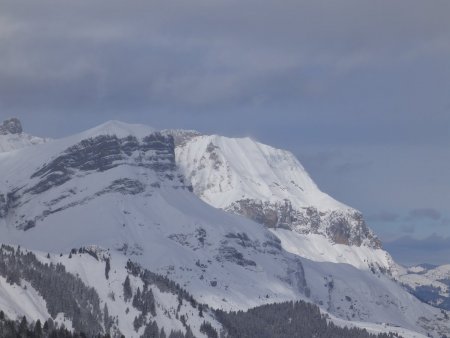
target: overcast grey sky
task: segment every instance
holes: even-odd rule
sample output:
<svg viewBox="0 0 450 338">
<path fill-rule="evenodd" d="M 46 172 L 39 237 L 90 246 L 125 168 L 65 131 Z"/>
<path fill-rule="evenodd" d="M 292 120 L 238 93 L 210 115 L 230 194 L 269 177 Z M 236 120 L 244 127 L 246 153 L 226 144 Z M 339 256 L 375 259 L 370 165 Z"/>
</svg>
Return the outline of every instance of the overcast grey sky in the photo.
<svg viewBox="0 0 450 338">
<path fill-rule="evenodd" d="M 441 237 L 450 236 L 450 2 L 446 0 L 366 1 L 362 0 L 290 1 L 237 0 L 145 1 L 100 0 L 54 1 L 0 0 L 0 117 L 19 116 L 30 133 L 58 137 L 79 131 L 111 119 L 143 123 L 159 128 L 188 128 L 234 136 L 251 136 L 262 142 L 288 149 L 296 154 L 322 189 L 342 201 L 363 211 L 370 224 L 385 241 L 405 236 L 422 239 L 435 234 Z"/>
</svg>

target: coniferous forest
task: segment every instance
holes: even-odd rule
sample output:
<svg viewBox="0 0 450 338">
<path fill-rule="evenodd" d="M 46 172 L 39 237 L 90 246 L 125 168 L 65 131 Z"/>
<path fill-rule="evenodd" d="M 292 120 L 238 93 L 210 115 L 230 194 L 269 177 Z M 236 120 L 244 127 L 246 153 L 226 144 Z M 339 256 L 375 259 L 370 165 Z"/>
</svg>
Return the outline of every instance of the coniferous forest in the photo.
<svg viewBox="0 0 450 338">
<path fill-rule="evenodd" d="M 128 260 L 126 267 L 129 275 L 142 279 L 144 287 L 133 293 L 128 275 L 123 284 L 123 294 L 140 313 L 133 324 L 137 333 L 144 326 L 142 338 L 194 338 L 191 328 L 182 320 L 186 332 L 172 331 L 166 333 L 154 319 L 146 324 L 146 317 L 155 318 L 155 300 L 150 285 L 155 285 L 159 290 L 177 295 L 179 302 L 187 302 L 201 313 L 208 310 L 224 328 L 219 332 L 206 320 L 200 325 L 200 332 L 210 338 L 288 338 L 305 337 L 328 338 L 391 338 L 400 336 L 393 334 L 373 335 L 363 329 L 338 327 L 324 316 L 316 305 L 300 301 L 264 305 L 246 311 L 228 312 L 210 309 L 207 305 L 200 304 L 183 288 L 166 277 L 151 272 Z M 62 338 L 83 337 L 103 338 L 110 337 L 108 328 L 113 321 L 100 306 L 99 296 L 93 288 L 89 288 L 77 277 L 67 272 L 62 264 L 42 264 L 33 253 L 21 249 L 3 245 L 0 250 L 0 276 L 4 277 L 9 284 L 20 284 L 21 279 L 27 281 L 45 298 L 49 313 L 54 317 L 59 313 L 63 313 L 73 321 L 74 331 L 70 332 L 63 326 L 57 326 L 51 317 L 43 323 L 39 321 L 28 323 L 26 317 L 17 319 L 7 318 L 4 312 L 0 311 L 0 337 Z M 114 336 L 120 337 L 116 332 Z"/>
<path fill-rule="evenodd" d="M 305 337 L 326 338 L 384 338 L 401 337 L 396 334 L 382 334 L 376 335 L 368 333 L 366 329 L 352 328 L 344 328 L 336 326 L 324 316 L 316 305 L 301 301 L 291 302 L 264 305 L 249 310 L 245 312 L 241 311 L 235 312 L 216 311 L 219 320 L 228 333 L 228 337 L 239 338 L 269 338 L 273 337 L 282 338 L 301 338 Z M 215 336 L 211 335 L 208 337 L 212 338 Z"/>
</svg>

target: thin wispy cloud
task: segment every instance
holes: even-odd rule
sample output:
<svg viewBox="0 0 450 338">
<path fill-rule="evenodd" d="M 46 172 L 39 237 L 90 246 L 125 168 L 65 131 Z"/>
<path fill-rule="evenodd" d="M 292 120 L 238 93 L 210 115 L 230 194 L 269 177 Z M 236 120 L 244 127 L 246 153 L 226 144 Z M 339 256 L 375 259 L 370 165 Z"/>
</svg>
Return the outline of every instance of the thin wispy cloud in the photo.
<svg viewBox="0 0 450 338">
<path fill-rule="evenodd" d="M 438 210 L 431 208 L 417 208 L 419 209 L 415 209 L 411 210 L 407 218 L 407 219 L 412 220 L 431 220 L 435 221 L 440 220 L 442 216 L 440 212 Z"/>
<path fill-rule="evenodd" d="M 412 265 L 424 263 L 443 264 L 448 264 L 448 257 L 450 257 L 450 237 L 443 237 L 436 235 L 432 235 L 423 239 L 415 239 L 412 237 L 406 236 L 393 241 L 389 241 L 385 242 L 384 246 L 393 256 L 397 261 L 406 265 Z"/>
<path fill-rule="evenodd" d="M 393 212 L 387 211 L 381 211 L 380 213 L 374 214 L 368 216 L 367 219 L 372 222 L 394 222 L 398 220 L 399 220 L 400 216 L 399 214 Z"/>
</svg>

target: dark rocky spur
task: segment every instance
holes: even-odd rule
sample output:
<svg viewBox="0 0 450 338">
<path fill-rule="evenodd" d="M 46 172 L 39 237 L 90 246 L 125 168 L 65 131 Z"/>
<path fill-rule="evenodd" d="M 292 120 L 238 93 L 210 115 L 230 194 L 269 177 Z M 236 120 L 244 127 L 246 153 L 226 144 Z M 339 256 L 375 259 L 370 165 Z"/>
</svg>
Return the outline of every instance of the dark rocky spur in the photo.
<svg viewBox="0 0 450 338">
<path fill-rule="evenodd" d="M 0 135 L 15 134 L 21 134 L 23 131 L 21 123 L 19 119 L 15 118 L 11 118 L 4 121 L 0 127 Z"/>
</svg>

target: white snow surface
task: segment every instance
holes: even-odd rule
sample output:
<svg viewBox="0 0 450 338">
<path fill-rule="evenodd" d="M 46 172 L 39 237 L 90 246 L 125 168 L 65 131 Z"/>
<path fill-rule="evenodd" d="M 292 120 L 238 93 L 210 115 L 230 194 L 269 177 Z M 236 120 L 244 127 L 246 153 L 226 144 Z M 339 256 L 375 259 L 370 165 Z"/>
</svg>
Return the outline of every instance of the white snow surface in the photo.
<svg viewBox="0 0 450 338">
<path fill-rule="evenodd" d="M 19 149 L 48 142 L 51 139 L 33 136 L 25 133 L 19 134 L 12 134 L 0 135 L 0 153 L 13 151 Z"/>
<path fill-rule="evenodd" d="M 304 210 L 309 207 L 313 207 L 323 213 L 337 211 L 341 215 L 353 216 L 357 211 L 337 201 L 320 190 L 294 155 L 287 151 L 274 148 L 257 142 L 249 138 L 231 138 L 214 135 L 205 136 L 189 132 L 190 138 L 176 147 L 176 160 L 180 169 L 193 186 L 194 193 L 204 201 L 214 207 L 229 210 L 234 202 L 246 199 L 272 203 L 283 203 L 287 199 L 295 210 Z M 298 231 L 273 231 L 274 234 L 282 240 L 284 249 L 296 255 L 320 262 L 325 261 L 330 262 L 350 264 L 360 269 L 380 268 L 384 270 L 390 270 L 394 263 L 389 254 L 384 250 L 371 248 L 365 245 L 366 239 L 361 246 L 333 244 L 327 236 L 326 222 L 322 222 L 318 227 L 319 234 L 303 234 Z M 176 135 L 182 134 L 179 130 Z"/>
<path fill-rule="evenodd" d="M 139 139 L 140 139 L 153 133 L 157 130 L 149 126 L 140 124 L 130 124 L 115 120 L 111 120 L 104 123 L 98 126 L 85 131 L 67 138 L 65 139 L 75 141 L 84 139 L 91 138 L 102 135 L 107 135 L 116 136 L 119 138 L 123 138 L 129 136 L 134 136 Z"/>
<path fill-rule="evenodd" d="M 109 255 L 111 267 L 109 279 L 105 278 L 105 262 L 96 260 L 91 256 L 87 254 L 74 254 L 70 259 L 67 253 L 61 257 L 58 255 L 52 255 L 48 260 L 42 253 L 40 256 L 41 261 L 46 262 L 60 263 L 64 265 L 67 271 L 80 277 L 85 284 L 94 288 L 97 292 L 101 300 L 101 308 L 107 305 L 110 316 L 119 318 L 118 328 L 123 335 L 130 338 L 137 338 L 144 333 L 144 326 L 137 333 L 133 326 L 134 319 L 139 313 L 132 305 L 131 300 L 125 301 L 123 297 L 123 284 L 128 273 L 125 268 L 127 257 L 113 252 Z M 186 331 L 180 320 L 175 318 L 178 301 L 177 296 L 169 292 L 161 292 L 154 284 L 151 288 L 155 298 L 156 304 L 156 316 L 151 319 L 157 321 L 159 329 L 163 328 L 167 334 L 172 330 Z M 184 301 L 179 316 L 184 314 L 187 318 L 187 322 L 196 337 L 202 338 L 206 336 L 200 332 L 200 326 L 205 320 L 211 323 L 215 327 L 220 330 L 221 326 L 211 315 L 208 311 L 204 310 L 204 318 L 199 317 L 198 313 L 198 309 L 192 308 L 189 302 Z M 143 284 L 141 280 L 129 274 L 133 293 L 136 293 L 137 288 L 143 289 Z"/>
<path fill-rule="evenodd" d="M 426 276 L 435 280 L 450 279 L 450 264 L 445 264 L 429 270 L 425 273 Z"/>
<path fill-rule="evenodd" d="M 256 143 L 250 139 L 230 139 L 217 136 L 199 136 L 186 143 L 190 146 L 177 148 L 177 162 L 183 163 L 182 172 L 190 177 L 196 191 L 205 203 L 187 189 L 181 188 L 178 181 L 158 175 L 150 168 L 134 165 L 144 154 L 131 154 L 130 160 L 104 172 L 94 171 L 77 172 L 70 180 L 38 194 L 27 193 L 23 200 L 0 221 L 0 238 L 3 243 L 18 244 L 25 248 L 54 253 L 67 253 L 70 249 L 93 244 L 109 249 L 115 262 L 120 265 L 128 258 L 155 272 L 168 276 L 192 293 L 197 300 L 221 309 L 245 309 L 266 303 L 298 299 L 310 300 L 341 319 L 374 323 L 390 323 L 417 332 L 428 333 L 430 323 L 443 333 L 450 325 L 439 321 L 440 311 L 417 300 L 378 269 L 372 272 L 370 268 L 390 268 L 390 257 L 382 250 L 335 245 L 314 235 L 303 236 L 287 230 L 269 231 L 261 225 L 219 209 L 237 199 L 258 196 L 262 199 L 278 201 L 288 198 L 299 207 L 313 205 L 324 210 L 349 208 L 321 192 L 291 153 Z M 23 191 L 37 183 L 38 178 L 30 178 L 34 173 L 70 147 L 85 139 L 101 135 L 134 136 L 140 139 L 153 132 L 152 128 L 113 121 L 83 133 L 30 148 L 0 154 L 0 195 L 19 189 Z M 90 286 L 101 285 L 99 272 L 81 259 L 65 262 L 69 270 L 78 273 Z M 145 189 L 137 194 L 125 194 L 118 192 L 100 193 L 110 186 L 113 181 L 126 178 L 139 181 Z M 26 231 L 15 228 L 24 219 L 36 219 L 35 226 Z M 123 304 L 109 304 L 100 286 L 99 291 L 113 313 L 123 311 Z M 213 158 L 205 157 L 205 151 L 211 143 L 213 149 L 220 149 Z M 118 276 L 117 281 L 104 282 L 112 289 L 119 288 L 123 275 Z M 124 323 L 123 332 L 132 332 Z M 207 169 L 216 164 L 219 170 Z M 303 265 L 305 285 L 301 271 Z"/>
<path fill-rule="evenodd" d="M 130 276 L 133 293 L 143 288 L 142 281 L 128 274 L 125 269 L 126 257 L 120 254 L 98 248 L 98 252 L 105 251 L 105 257 L 109 257 L 111 266 L 109 280 L 104 275 L 105 261 L 101 259 L 97 260 L 88 254 L 74 254 L 69 257 L 68 253 L 60 254 L 52 253 L 49 258 L 44 252 L 32 251 L 42 263 L 62 264 L 68 272 L 79 277 L 85 285 L 93 287 L 99 295 L 102 309 L 107 305 L 110 316 L 118 319 L 117 329 L 127 337 L 138 338 L 143 332 L 143 326 L 137 333 L 132 325 L 134 318 L 140 313 L 132 306 L 131 301 L 123 300 L 123 282 L 127 275 Z M 22 282 L 22 286 L 10 286 L 0 276 L 0 308 L 5 311 L 6 315 L 11 318 L 16 318 L 25 315 L 30 323 L 37 320 L 44 321 L 50 317 L 47 311 L 45 302 L 39 294 L 26 282 Z M 154 284 L 151 288 L 156 300 L 156 316 L 151 319 L 156 320 L 160 329 L 164 327 L 165 333 L 175 329 L 185 333 L 185 329 L 176 316 L 178 301 L 177 296 L 168 292 L 162 292 Z M 401 334 L 404 338 L 421 338 L 425 335 L 385 322 L 371 323 L 340 318 L 328 312 L 322 307 L 321 312 L 337 325 L 343 327 L 353 327 L 364 328 L 373 333 L 394 332 Z M 185 315 L 187 322 L 196 337 L 206 337 L 200 331 L 200 326 L 203 321 L 208 321 L 220 333 L 221 326 L 210 312 L 205 309 L 201 318 L 198 313 L 198 309 L 192 308 L 189 303 L 184 301 L 178 316 Z M 63 324 L 68 330 L 72 328 L 70 320 L 60 313 L 55 320 L 59 325 Z"/>
<path fill-rule="evenodd" d="M 249 138 L 231 138 L 214 135 L 195 137 L 185 144 L 176 149 L 177 162 L 184 175 L 191 181 L 195 193 L 206 202 L 215 207 L 225 209 L 235 202 L 246 198 L 274 202 L 281 202 L 286 199 L 290 200 L 293 206 L 299 208 L 314 206 L 320 210 L 350 209 L 349 207 L 337 201 L 320 190 L 294 155 L 287 151 L 274 148 L 257 142 Z"/>
<path fill-rule="evenodd" d="M 366 329 L 369 332 L 374 334 L 387 333 L 391 332 L 399 334 L 402 338 L 424 338 L 428 336 L 409 330 L 396 326 L 394 326 L 388 323 L 372 323 L 353 321 L 344 320 L 331 315 L 330 320 L 335 324 L 341 327 L 353 327 Z"/>
<path fill-rule="evenodd" d="M 0 309 L 3 310 L 7 317 L 14 319 L 26 316 L 29 321 L 41 320 L 41 322 L 47 320 L 50 316 L 47 310 L 45 301 L 33 287 L 28 283 L 22 281 L 21 285 L 10 285 L 4 278 L 0 276 Z"/>
<path fill-rule="evenodd" d="M 370 270 L 372 267 L 376 269 L 389 269 L 394 263 L 391 256 L 385 251 L 381 249 L 375 249 L 364 246 L 358 247 L 332 243 L 326 238 L 320 235 L 314 234 L 310 234 L 306 235 L 297 233 L 297 232 L 284 229 L 271 229 L 270 231 L 278 237 L 281 241 L 283 248 L 287 251 L 310 260 L 318 262 L 326 262 L 344 264 L 348 264 L 353 266 L 360 270 Z"/>
<path fill-rule="evenodd" d="M 110 271 L 108 280 L 105 275 L 105 261 L 96 259 L 87 253 L 69 255 L 68 253 L 60 254 L 52 253 L 48 259 L 46 252 L 32 251 L 43 264 L 62 264 L 68 272 L 80 278 L 84 284 L 95 289 L 99 296 L 102 310 L 106 304 L 110 316 L 118 319 L 117 329 L 128 338 L 138 338 L 143 334 L 145 326 L 142 326 L 137 333 L 133 325 L 134 318 L 139 315 L 139 311 L 133 307 L 131 300 L 125 301 L 123 297 L 123 284 L 127 275 L 130 277 L 131 285 L 134 295 L 138 288 L 143 289 L 143 284 L 141 280 L 129 274 L 125 268 L 127 258 L 121 254 L 107 252 L 106 256 L 110 259 Z M 46 301 L 26 282 L 22 282 L 22 286 L 7 284 L 4 278 L 0 277 L 0 307 L 10 319 L 20 318 L 25 315 L 30 323 L 39 320 L 43 322 L 51 317 L 46 308 Z M 156 316 L 150 319 L 157 322 L 159 329 L 164 328 L 166 334 L 175 329 L 184 333 L 187 332 L 180 320 L 176 318 L 178 299 L 176 295 L 169 292 L 162 292 L 156 285 L 150 286 L 155 298 Z M 192 307 L 189 302 L 184 301 L 177 316 L 184 315 L 195 336 L 201 338 L 206 337 L 199 329 L 204 320 L 208 322 L 220 332 L 221 326 L 206 308 L 203 312 L 203 317 L 200 317 L 198 309 Z M 60 325 L 64 325 L 68 330 L 73 330 L 71 320 L 65 317 L 62 312 L 53 320 Z M 100 251 L 105 249 L 97 248 Z"/>
<path fill-rule="evenodd" d="M 447 298 L 450 297 L 450 287 L 447 282 L 450 281 L 450 264 L 444 265 L 429 269 L 423 268 L 425 267 L 417 266 L 406 268 L 399 267 L 395 277 L 402 283 L 414 289 L 418 287 L 427 286 L 435 288 L 438 290 L 440 296 Z"/>
</svg>

